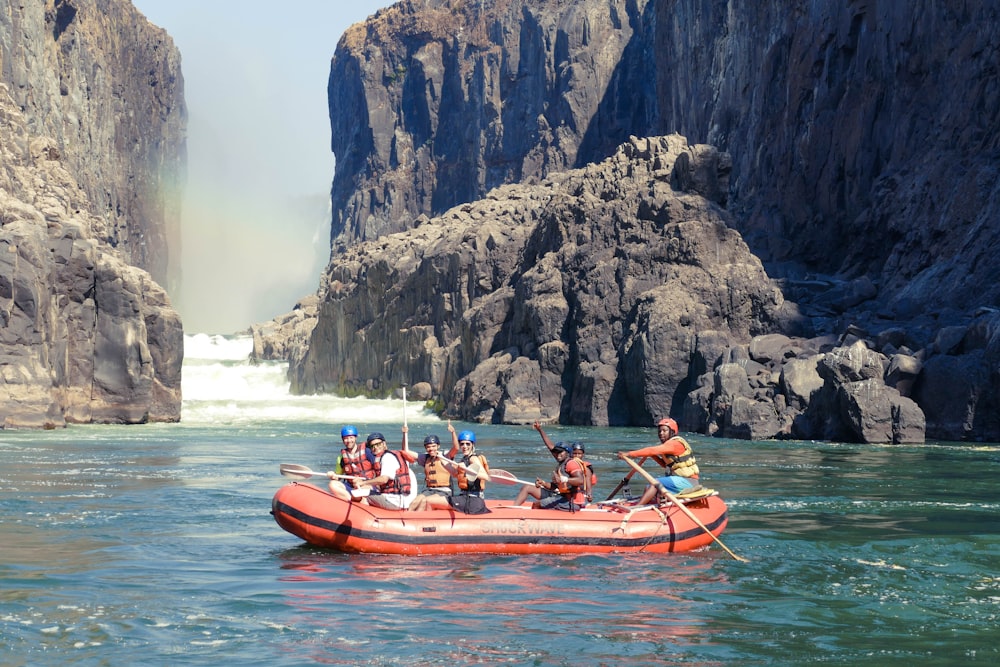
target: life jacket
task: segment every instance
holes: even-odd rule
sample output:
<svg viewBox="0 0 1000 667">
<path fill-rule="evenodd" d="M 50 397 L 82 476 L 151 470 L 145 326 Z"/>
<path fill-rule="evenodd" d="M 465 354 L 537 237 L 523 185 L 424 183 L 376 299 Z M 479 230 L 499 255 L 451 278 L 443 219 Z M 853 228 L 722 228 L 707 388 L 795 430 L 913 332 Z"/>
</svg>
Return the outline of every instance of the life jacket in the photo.
<svg viewBox="0 0 1000 667">
<path fill-rule="evenodd" d="M 366 445 L 358 445 L 354 453 L 349 452 L 346 448 L 341 450 L 341 466 L 345 475 L 361 477 L 365 479 L 372 479 L 377 476 L 375 469 L 376 462 L 374 454 L 368 449 Z"/>
<path fill-rule="evenodd" d="M 559 493 L 577 505 L 585 505 L 588 501 L 588 497 L 591 483 L 590 474 L 587 468 L 587 464 L 580 459 L 568 458 L 561 463 L 556 470 L 555 475 L 556 479 L 561 479 L 562 476 L 569 477 L 573 475 L 568 471 L 567 467 L 570 462 L 576 462 L 575 469 L 581 471 L 584 481 L 584 485 L 575 487 L 561 481 L 557 483 L 557 489 Z"/>
<path fill-rule="evenodd" d="M 588 502 L 593 502 L 593 488 L 597 482 L 597 478 L 592 465 L 581 458 L 582 459 L 578 459 L 584 466 L 584 475 L 585 483 L 583 489 Z"/>
<path fill-rule="evenodd" d="M 672 475 L 688 478 L 698 478 L 699 474 L 699 469 L 690 444 L 684 438 L 675 435 L 671 440 L 675 440 L 681 442 L 684 446 L 684 452 L 679 455 L 664 455 L 663 458 Z"/>
<path fill-rule="evenodd" d="M 409 468 L 404 458 L 396 452 L 386 450 L 382 456 L 391 455 L 395 457 L 398 463 L 398 467 L 395 477 L 380 487 L 379 492 L 383 494 L 397 494 L 405 496 L 410 494 L 411 490 L 411 477 L 409 473 Z M 381 458 L 375 462 L 375 477 L 381 476 Z"/>
<path fill-rule="evenodd" d="M 463 468 L 458 468 L 457 478 L 459 487 L 464 493 L 475 494 L 483 494 L 485 487 L 485 483 L 482 476 L 473 481 L 469 480 Z M 477 454 L 464 455 L 461 461 L 467 467 L 472 465 L 473 459 L 477 459 L 485 474 L 488 476 L 489 468 L 487 460 L 485 456 Z"/>
<path fill-rule="evenodd" d="M 432 488 L 438 488 L 451 487 L 451 475 L 439 456 L 432 458 L 426 458 L 424 465 L 425 478 L 427 487 Z"/>
</svg>

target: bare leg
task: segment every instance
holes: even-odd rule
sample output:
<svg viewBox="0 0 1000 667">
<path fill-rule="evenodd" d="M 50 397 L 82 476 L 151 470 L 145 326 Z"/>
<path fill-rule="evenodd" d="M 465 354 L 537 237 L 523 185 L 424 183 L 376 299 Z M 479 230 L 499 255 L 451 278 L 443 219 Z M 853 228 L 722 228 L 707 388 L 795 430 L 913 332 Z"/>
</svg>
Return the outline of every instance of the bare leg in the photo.
<svg viewBox="0 0 1000 667">
<path fill-rule="evenodd" d="M 541 499 L 541 491 L 536 487 L 525 485 L 522 486 L 517 496 L 514 505 L 520 505 L 525 502 L 525 501 L 530 494 L 536 501 Z"/>
<path fill-rule="evenodd" d="M 329 487 L 331 494 L 340 499 L 346 501 L 351 501 L 352 497 L 350 492 L 343 483 L 337 480 L 331 480 L 329 483 Z"/>
<path fill-rule="evenodd" d="M 649 504 L 655 499 L 658 493 L 658 489 L 651 485 L 647 486 L 637 504 L 641 506 Z"/>
<path fill-rule="evenodd" d="M 426 509 L 431 510 L 447 510 L 452 508 L 446 496 L 435 495 L 426 499 Z"/>
</svg>

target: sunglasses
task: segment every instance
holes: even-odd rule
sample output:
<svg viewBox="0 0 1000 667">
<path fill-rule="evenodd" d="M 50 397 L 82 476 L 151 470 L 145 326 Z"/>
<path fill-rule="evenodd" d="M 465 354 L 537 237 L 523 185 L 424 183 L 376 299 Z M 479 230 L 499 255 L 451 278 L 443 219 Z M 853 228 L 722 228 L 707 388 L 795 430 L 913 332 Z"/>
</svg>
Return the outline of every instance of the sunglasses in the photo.
<svg viewBox="0 0 1000 667">
<path fill-rule="evenodd" d="M 461 446 L 471 446 L 474 444 L 470 441 L 460 441 L 459 444 Z"/>
<path fill-rule="evenodd" d="M 386 445 L 386 442 L 383 440 L 376 440 L 369 443 L 369 445 L 374 447 L 375 446 Z"/>
</svg>

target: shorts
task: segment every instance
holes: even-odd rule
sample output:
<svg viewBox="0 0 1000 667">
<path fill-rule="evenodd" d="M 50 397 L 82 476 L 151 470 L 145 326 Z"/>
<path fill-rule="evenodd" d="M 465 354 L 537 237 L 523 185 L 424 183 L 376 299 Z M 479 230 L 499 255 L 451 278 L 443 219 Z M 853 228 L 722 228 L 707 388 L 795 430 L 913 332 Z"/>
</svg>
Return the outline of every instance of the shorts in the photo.
<svg viewBox="0 0 1000 667">
<path fill-rule="evenodd" d="M 698 485 L 699 481 L 679 476 L 665 476 L 657 479 L 668 491 L 674 494 L 684 491 Z"/>
<path fill-rule="evenodd" d="M 437 496 L 444 497 L 448 497 L 452 495 L 452 490 L 447 487 L 437 487 L 433 488 L 426 488 L 416 495 L 426 497 L 433 497 Z"/>
<path fill-rule="evenodd" d="M 544 509 L 551 509 L 574 512 L 584 507 L 575 503 L 561 494 L 547 489 L 542 489 L 542 497 L 539 501 L 539 508 Z"/>
<path fill-rule="evenodd" d="M 403 496 L 394 493 L 384 494 L 374 494 L 368 495 L 368 503 L 385 509 L 394 510 L 401 510 L 405 509 L 409 506 L 411 499 L 407 496 Z"/>
</svg>

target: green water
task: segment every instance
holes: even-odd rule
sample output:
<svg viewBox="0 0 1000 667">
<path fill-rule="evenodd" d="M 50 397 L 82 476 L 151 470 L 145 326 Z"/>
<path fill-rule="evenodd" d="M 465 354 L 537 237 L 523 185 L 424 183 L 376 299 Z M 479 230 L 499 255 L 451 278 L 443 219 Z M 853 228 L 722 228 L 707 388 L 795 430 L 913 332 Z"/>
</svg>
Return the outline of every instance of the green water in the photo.
<svg viewBox="0 0 1000 667">
<path fill-rule="evenodd" d="M 731 509 L 724 544 L 751 562 L 736 562 L 718 547 L 677 555 L 411 557 L 349 556 L 313 549 L 280 529 L 268 514 L 272 492 L 287 481 L 278 475 L 279 462 L 294 462 L 321 469 L 332 461 L 338 425 L 278 420 L 257 423 L 74 428 L 53 432 L 0 432 L 0 651 L 3 665 L 443 665 L 466 664 L 561 665 L 679 664 L 686 665 L 993 665 L 1000 659 L 1000 448 L 995 445 L 870 446 L 796 442 L 747 442 L 691 437 L 707 485 L 720 491 Z M 600 477 L 596 495 L 607 494 L 627 470 L 613 453 L 655 442 L 652 429 L 553 429 L 552 438 L 583 440 Z M 552 464 L 530 427 L 478 427 L 479 447 L 494 465 L 531 479 Z M 360 428 L 398 433 L 399 424 L 372 424 Z M 493 487 L 494 498 L 515 494 L 514 487 Z"/>
</svg>

